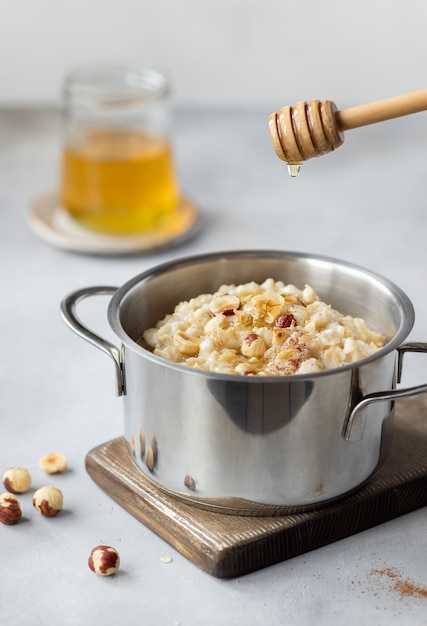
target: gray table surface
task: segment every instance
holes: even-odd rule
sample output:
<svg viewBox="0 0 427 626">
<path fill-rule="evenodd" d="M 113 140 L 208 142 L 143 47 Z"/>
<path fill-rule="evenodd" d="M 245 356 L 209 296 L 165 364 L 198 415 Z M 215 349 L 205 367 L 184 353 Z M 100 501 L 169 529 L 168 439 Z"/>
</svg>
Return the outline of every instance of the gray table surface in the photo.
<svg viewBox="0 0 427 626">
<path fill-rule="evenodd" d="M 112 624 L 175 626 L 285 624 L 294 625 L 427 624 L 427 598 L 404 595 L 389 577 L 374 573 L 390 567 L 399 574 L 398 580 L 410 581 L 424 588 L 427 584 L 427 509 L 419 510 L 347 539 L 237 579 L 221 581 L 201 571 L 107 497 L 89 478 L 83 463 L 89 449 L 122 434 L 121 402 L 115 396 L 113 367 L 110 359 L 72 334 L 59 317 L 59 303 L 66 293 L 79 287 L 102 284 L 119 285 L 145 269 L 166 260 L 206 251 L 258 248 L 300 250 L 335 256 L 373 269 L 397 283 L 410 297 L 416 309 L 416 321 L 410 339 L 427 340 L 426 241 L 427 137 L 425 113 L 348 133 L 345 144 L 333 154 L 306 163 L 298 180 L 291 179 L 271 148 L 265 123 L 270 111 L 177 110 L 174 132 L 175 154 L 181 187 L 201 208 L 204 223 L 198 236 L 180 247 L 132 257 L 95 257 L 66 252 L 44 243 L 28 228 L 27 213 L 33 197 L 56 188 L 60 134 L 58 113 L 50 110 L 0 110 L 0 224 L 1 318 L 0 471 L 20 464 L 32 472 L 34 489 L 47 483 L 37 463 L 44 453 L 59 450 L 68 458 L 69 472 L 48 480 L 64 490 L 65 508 L 56 519 L 44 519 L 31 508 L 31 491 L 20 498 L 25 514 L 17 526 L 0 526 L 0 622 L 6 626 Z M 115 578 L 96 577 L 86 565 L 90 549 L 101 542 L 117 547 L 123 564 Z M 407 356 L 404 383 L 426 383 L 427 369 L 423 355 Z M 106 302 L 102 299 L 84 310 L 87 321 L 109 335 L 105 315 Z M 167 564 L 161 561 L 166 555 L 173 559 Z"/>
</svg>

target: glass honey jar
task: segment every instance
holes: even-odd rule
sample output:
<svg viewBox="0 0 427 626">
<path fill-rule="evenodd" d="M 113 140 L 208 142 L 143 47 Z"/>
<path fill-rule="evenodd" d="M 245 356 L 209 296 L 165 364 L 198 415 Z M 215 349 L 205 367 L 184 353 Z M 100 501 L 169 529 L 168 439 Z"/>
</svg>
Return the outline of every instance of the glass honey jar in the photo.
<svg viewBox="0 0 427 626">
<path fill-rule="evenodd" d="M 106 234 L 123 235 L 148 232 L 160 229 L 165 220 L 173 218 L 179 204 L 179 192 L 170 137 L 171 114 L 169 81 L 163 72 L 153 68 L 139 65 L 114 64 L 112 65 L 83 67 L 70 72 L 65 79 L 63 89 L 63 110 L 64 132 L 59 196 L 61 204 L 73 219 L 84 228 Z"/>
</svg>

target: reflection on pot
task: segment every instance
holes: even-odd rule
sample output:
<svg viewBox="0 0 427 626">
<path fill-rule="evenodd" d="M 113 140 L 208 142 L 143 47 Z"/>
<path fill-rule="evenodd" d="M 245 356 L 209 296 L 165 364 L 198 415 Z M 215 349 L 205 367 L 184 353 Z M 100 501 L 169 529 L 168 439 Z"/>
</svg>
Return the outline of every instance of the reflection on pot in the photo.
<svg viewBox="0 0 427 626">
<path fill-rule="evenodd" d="M 309 380 L 296 381 L 292 386 L 278 384 L 273 386 L 269 384 L 247 384 L 247 382 L 210 380 L 207 385 L 213 396 L 224 409 L 231 420 L 242 430 L 253 435 L 261 435 L 273 432 L 281 429 L 292 419 L 296 418 L 300 409 L 309 398 L 314 384 Z"/>
</svg>

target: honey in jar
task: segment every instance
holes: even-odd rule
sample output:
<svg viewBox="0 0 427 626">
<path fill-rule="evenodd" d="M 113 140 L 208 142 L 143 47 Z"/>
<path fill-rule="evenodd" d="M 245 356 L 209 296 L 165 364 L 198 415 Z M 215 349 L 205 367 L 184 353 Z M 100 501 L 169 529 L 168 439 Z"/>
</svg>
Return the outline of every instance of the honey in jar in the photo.
<svg viewBox="0 0 427 626">
<path fill-rule="evenodd" d="M 64 148 L 62 174 L 61 200 L 63 205 L 77 222 L 87 228 L 101 232 L 122 234 L 139 232 L 157 228 L 165 217 L 173 215 L 177 208 L 178 192 L 170 143 L 163 137 L 152 135 L 148 133 L 129 130 L 93 129 L 87 131 Z"/>
<path fill-rule="evenodd" d="M 99 233 L 121 235 L 149 232 L 169 227 L 178 209 L 179 197 L 169 133 L 169 85 L 164 74 L 150 67 L 120 64 L 111 66 L 87 66 L 70 73 L 64 82 L 64 121 L 65 131 L 59 194 L 62 206 L 79 225 Z"/>
</svg>

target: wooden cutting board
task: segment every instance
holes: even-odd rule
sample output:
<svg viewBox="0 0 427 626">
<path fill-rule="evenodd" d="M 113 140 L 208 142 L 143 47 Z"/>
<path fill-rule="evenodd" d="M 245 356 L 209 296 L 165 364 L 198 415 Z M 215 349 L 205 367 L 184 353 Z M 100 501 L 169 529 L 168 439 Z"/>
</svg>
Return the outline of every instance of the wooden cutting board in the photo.
<svg viewBox="0 0 427 626">
<path fill-rule="evenodd" d="M 212 512 L 184 503 L 160 490 L 138 470 L 129 452 L 124 438 L 117 438 L 91 450 L 86 457 L 86 468 L 93 480 L 113 499 L 201 569 L 218 578 L 236 577 L 318 548 L 427 505 L 427 394 L 416 398 L 396 401 L 395 425 L 392 446 L 387 460 L 374 477 L 358 490 L 340 501 L 314 511 L 291 515 L 268 517 L 250 517 Z"/>
</svg>

